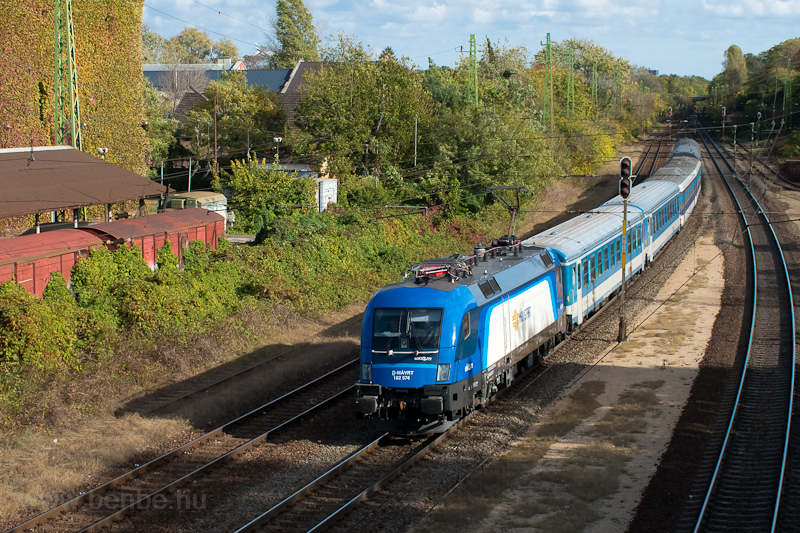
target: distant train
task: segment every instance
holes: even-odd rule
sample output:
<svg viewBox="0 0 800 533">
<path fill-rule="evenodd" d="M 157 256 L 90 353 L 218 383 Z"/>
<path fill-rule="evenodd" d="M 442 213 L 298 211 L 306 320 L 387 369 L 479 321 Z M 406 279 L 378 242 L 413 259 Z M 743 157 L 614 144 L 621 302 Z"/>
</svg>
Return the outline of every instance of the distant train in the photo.
<svg viewBox="0 0 800 533">
<path fill-rule="evenodd" d="M 172 252 L 182 260 L 183 250 L 192 241 L 199 240 L 216 250 L 219 237 L 225 235 L 225 218 L 216 212 L 198 208 L 191 208 L 104 223 L 81 225 L 77 228 L 61 228 L 0 240 L 0 282 L 14 281 L 21 285 L 32 294 L 41 297 L 52 272 L 60 272 L 70 283 L 72 267 L 79 259 L 88 256 L 91 249 L 105 246 L 113 251 L 119 247 L 136 245 L 140 249 L 147 264 L 155 270 L 157 250 L 163 247 L 166 240 L 170 241 Z"/>
<path fill-rule="evenodd" d="M 361 329 L 361 376 L 356 385 L 356 414 L 374 419 L 381 428 L 395 434 L 410 435 L 439 432 L 484 403 L 501 388 L 508 386 L 521 371 L 540 362 L 547 352 L 620 290 L 623 259 L 626 279 L 642 271 L 684 224 L 695 206 L 701 187 L 701 162 L 699 145 L 690 139 L 678 140 L 668 162 L 645 182 L 633 187 L 628 202 L 626 250 L 622 244 L 623 201 L 619 196 L 596 208 L 523 241 L 509 235 L 495 241 L 488 250 L 478 243 L 472 256 L 453 255 L 412 265 L 406 280 L 380 289 L 367 306 Z"/>
</svg>

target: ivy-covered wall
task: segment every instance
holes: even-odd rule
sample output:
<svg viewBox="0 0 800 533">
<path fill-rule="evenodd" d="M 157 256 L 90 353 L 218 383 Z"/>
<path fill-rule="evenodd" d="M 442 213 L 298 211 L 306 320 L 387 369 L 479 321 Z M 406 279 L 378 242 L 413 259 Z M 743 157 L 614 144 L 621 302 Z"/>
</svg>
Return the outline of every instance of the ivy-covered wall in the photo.
<svg viewBox="0 0 800 533">
<path fill-rule="evenodd" d="M 94 155 L 97 147 L 108 147 L 106 160 L 142 175 L 146 175 L 148 160 L 146 131 L 142 127 L 145 116 L 141 53 L 141 33 L 143 0 L 73 0 L 73 24 L 75 40 L 83 140 L 83 149 Z M 54 145 L 54 0 L 9 0 L 3 3 L 0 24 L 0 148 Z"/>
</svg>

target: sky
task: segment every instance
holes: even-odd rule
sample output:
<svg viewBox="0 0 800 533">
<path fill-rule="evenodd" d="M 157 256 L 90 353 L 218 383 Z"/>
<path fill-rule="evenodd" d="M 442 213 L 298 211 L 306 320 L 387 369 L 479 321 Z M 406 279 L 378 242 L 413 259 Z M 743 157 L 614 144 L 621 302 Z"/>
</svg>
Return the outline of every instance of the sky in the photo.
<svg viewBox="0 0 800 533">
<path fill-rule="evenodd" d="M 377 54 L 389 45 L 398 56 L 408 56 L 418 67 L 427 67 L 429 58 L 438 65 L 455 66 L 465 49 L 468 55 L 470 34 L 475 34 L 479 49 L 488 37 L 493 42 L 526 47 L 531 58 L 541 48 L 549 32 L 553 42 L 576 38 L 587 39 L 635 65 L 658 71 L 662 74 L 695 75 L 710 79 L 721 71 L 724 51 L 731 45 L 738 45 L 744 53 L 758 54 L 788 39 L 800 37 L 800 0 L 474 0 L 441 0 L 430 2 L 419 0 L 305 0 L 304 4 L 313 16 L 318 35 L 324 41 L 341 33 L 355 37 Z M 228 38 L 238 47 L 240 55 L 256 54 L 256 44 L 266 45 L 270 19 L 275 13 L 275 0 L 145 0 L 143 22 L 153 31 L 169 39 L 187 27 L 198 27 L 213 39 Z"/>
</svg>

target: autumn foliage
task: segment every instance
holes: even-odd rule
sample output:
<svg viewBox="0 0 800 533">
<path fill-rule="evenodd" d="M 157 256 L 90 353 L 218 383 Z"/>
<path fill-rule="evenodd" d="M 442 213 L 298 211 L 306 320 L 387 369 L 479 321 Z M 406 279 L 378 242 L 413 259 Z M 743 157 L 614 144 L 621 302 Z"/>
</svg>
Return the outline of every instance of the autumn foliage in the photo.
<svg viewBox="0 0 800 533">
<path fill-rule="evenodd" d="M 107 161 L 144 175 L 148 164 L 147 133 L 141 126 L 145 118 L 141 56 L 141 32 L 143 0 L 78 0 L 73 3 L 73 20 L 84 150 L 93 154 L 96 147 L 108 147 Z M 55 23 L 53 0 L 26 0 L 7 3 L 0 21 L 0 47 L 5 62 L 0 77 L 0 148 L 55 145 L 54 124 Z"/>
</svg>

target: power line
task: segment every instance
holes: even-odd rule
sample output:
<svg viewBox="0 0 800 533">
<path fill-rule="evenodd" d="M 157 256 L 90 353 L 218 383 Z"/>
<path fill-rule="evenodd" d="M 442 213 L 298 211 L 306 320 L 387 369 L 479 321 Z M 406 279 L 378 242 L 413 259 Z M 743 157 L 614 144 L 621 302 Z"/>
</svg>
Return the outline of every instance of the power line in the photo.
<svg viewBox="0 0 800 533">
<path fill-rule="evenodd" d="M 152 10 L 179 21 L 184 23 L 192 27 L 211 33 L 221 36 L 232 41 L 236 41 L 250 45 L 255 45 L 253 43 L 223 34 L 219 32 L 202 27 L 168 13 L 145 4 L 145 7 Z"/>
<path fill-rule="evenodd" d="M 214 11 L 221 15 L 223 15 L 234 20 L 238 21 L 251 26 L 260 30 L 267 31 L 263 28 L 257 25 L 253 24 L 248 21 L 238 18 L 212 7 L 206 5 L 196 0 L 193 0 L 193 2 L 212 11 Z"/>
</svg>

